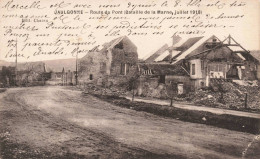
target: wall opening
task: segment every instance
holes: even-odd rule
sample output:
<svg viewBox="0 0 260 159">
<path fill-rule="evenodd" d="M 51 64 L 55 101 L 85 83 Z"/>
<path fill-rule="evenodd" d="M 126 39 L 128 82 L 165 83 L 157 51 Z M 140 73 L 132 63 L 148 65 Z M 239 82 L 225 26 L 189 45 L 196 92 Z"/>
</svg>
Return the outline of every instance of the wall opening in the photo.
<svg viewBox="0 0 260 159">
<path fill-rule="evenodd" d="M 177 86 L 178 95 L 180 95 L 184 94 L 184 84 L 182 83 L 178 83 Z"/>
<path fill-rule="evenodd" d="M 89 76 L 90 81 L 91 80 L 93 80 L 93 75 L 91 73 Z"/>
<path fill-rule="evenodd" d="M 120 72 L 121 75 L 127 75 L 129 72 L 129 64 L 127 63 L 121 63 L 121 67 Z"/>
<path fill-rule="evenodd" d="M 165 75 L 160 75 L 159 78 L 159 83 L 161 83 L 165 84 Z"/>
<path fill-rule="evenodd" d="M 191 72 L 192 70 L 191 74 L 194 75 L 195 75 L 195 64 L 192 64 L 192 67 Z"/>
<path fill-rule="evenodd" d="M 114 48 L 123 49 L 123 45 L 122 40 L 121 42 L 117 44 Z"/>
</svg>

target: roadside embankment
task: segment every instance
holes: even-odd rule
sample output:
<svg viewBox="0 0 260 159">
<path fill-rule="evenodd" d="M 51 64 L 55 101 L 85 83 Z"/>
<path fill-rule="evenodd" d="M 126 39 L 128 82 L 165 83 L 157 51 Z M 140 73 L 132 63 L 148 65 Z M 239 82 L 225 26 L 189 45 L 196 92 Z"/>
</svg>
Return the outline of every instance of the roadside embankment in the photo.
<svg viewBox="0 0 260 159">
<path fill-rule="evenodd" d="M 198 123 L 215 126 L 221 128 L 238 131 L 251 133 L 254 134 L 259 134 L 260 132 L 260 118 L 244 117 L 227 114 L 215 114 L 210 112 L 204 111 L 190 110 L 173 107 L 171 107 L 164 105 L 160 105 L 151 103 L 141 102 L 135 101 L 133 102 L 123 97 L 113 96 L 109 95 L 91 94 L 89 94 L 110 103 L 114 104 L 114 105 L 138 111 L 142 111 L 150 113 L 164 117 L 168 117 L 184 121 Z"/>
<path fill-rule="evenodd" d="M 0 88 L 0 93 L 2 93 L 6 91 L 6 89 L 4 88 Z"/>
</svg>

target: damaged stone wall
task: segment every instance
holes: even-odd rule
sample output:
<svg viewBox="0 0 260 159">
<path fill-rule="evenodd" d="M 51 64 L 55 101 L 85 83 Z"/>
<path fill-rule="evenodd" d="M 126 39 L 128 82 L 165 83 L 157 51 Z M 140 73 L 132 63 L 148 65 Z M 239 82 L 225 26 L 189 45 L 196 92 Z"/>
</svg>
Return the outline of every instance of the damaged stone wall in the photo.
<svg viewBox="0 0 260 159">
<path fill-rule="evenodd" d="M 124 38 L 121 42 L 114 46 L 115 47 L 111 50 L 112 54 L 111 53 L 112 57 L 110 72 L 110 75 L 108 81 L 110 81 L 111 84 L 115 85 L 119 85 L 125 83 L 126 83 L 136 74 L 138 70 L 137 69 L 138 55 L 136 46 L 127 38 Z"/>
<path fill-rule="evenodd" d="M 257 65 L 255 63 L 248 61 L 247 61 L 244 66 L 245 66 L 244 74 L 243 79 L 246 80 L 256 80 L 257 78 Z"/>
<path fill-rule="evenodd" d="M 96 83 L 98 79 L 102 77 L 107 75 L 107 71 L 104 71 L 109 64 L 108 53 L 109 52 L 89 52 L 84 58 L 80 60 L 79 64 L 79 68 L 78 72 L 79 76 L 79 82 L 81 83 L 88 82 L 86 83 L 92 82 Z"/>
<path fill-rule="evenodd" d="M 137 93 L 139 96 L 150 97 L 165 99 L 167 99 L 166 89 L 166 85 L 163 83 L 159 83 L 159 77 L 151 77 L 153 78 L 143 76 L 141 77 L 140 78 L 139 85 Z"/>
<path fill-rule="evenodd" d="M 139 85 L 137 93 L 137 95 L 141 96 L 158 98 L 163 99 L 167 99 L 169 98 L 169 94 L 167 94 L 167 91 L 170 89 L 171 93 L 173 92 L 177 97 L 178 91 L 178 84 L 183 84 L 183 94 L 185 94 L 191 91 L 192 90 L 194 90 L 194 85 L 190 79 L 189 76 L 181 76 L 167 75 L 165 78 L 165 83 L 160 83 L 160 77 L 158 76 L 148 77 L 150 76 L 143 76 L 140 78 Z M 166 88 L 169 87 L 171 87 L 170 88 Z"/>
<path fill-rule="evenodd" d="M 121 66 L 125 64 L 127 64 L 127 65 L 129 68 L 136 65 L 138 60 L 138 57 L 137 52 L 129 52 L 122 49 L 114 48 L 112 51 L 112 58 L 111 71 L 111 75 L 118 75 L 122 74 L 121 71 Z"/>
<path fill-rule="evenodd" d="M 194 83 L 192 80 L 190 80 L 189 76 L 179 76 L 171 75 L 167 75 L 166 78 L 166 84 L 170 84 L 171 83 L 175 85 L 176 85 L 176 92 L 177 90 L 177 85 L 178 83 L 182 83 L 184 88 L 184 94 L 195 90 Z"/>
</svg>

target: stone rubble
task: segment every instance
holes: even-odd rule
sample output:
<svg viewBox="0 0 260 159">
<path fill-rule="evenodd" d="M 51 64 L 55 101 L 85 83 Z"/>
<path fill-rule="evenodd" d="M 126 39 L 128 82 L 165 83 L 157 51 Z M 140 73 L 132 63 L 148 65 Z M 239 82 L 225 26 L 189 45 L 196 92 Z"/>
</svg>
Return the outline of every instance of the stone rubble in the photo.
<svg viewBox="0 0 260 159">
<path fill-rule="evenodd" d="M 173 100 L 179 102 L 187 102 L 192 104 L 205 106 L 237 110 L 255 111 L 260 112 L 260 88 L 255 82 L 252 87 L 251 85 L 240 85 L 234 82 L 221 81 L 221 82 L 211 84 L 210 88 L 205 88 L 197 90 L 198 91 L 188 93 L 184 95 L 179 95 L 175 94 L 173 97 Z M 121 96 L 127 95 L 132 97 L 133 92 L 123 87 L 109 87 L 105 88 L 101 86 L 97 86 L 93 84 L 89 84 L 84 86 L 84 92 L 87 93 L 100 95 Z M 162 84 L 155 88 L 147 87 L 143 90 L 143 94 L 145 94 L 145 97 L 151 97 L 159 99 L 167 99 L 171 98 L 167 94 L 167 90 L 165 85 Z M 247 109 L 245 109 L 245 97 L 247 93 Z M 134 94 L 137 96 L 139 91 L 135 90 Z"/>
</svg>

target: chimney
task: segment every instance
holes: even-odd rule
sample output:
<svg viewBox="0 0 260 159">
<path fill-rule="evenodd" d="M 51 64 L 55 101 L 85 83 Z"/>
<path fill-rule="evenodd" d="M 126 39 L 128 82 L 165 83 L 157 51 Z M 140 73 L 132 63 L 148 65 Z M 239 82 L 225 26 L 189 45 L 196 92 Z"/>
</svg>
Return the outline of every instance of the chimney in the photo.
<svg viewBox="0 0 260 159">
<path fill-rule="evenodd" d="M 179 42 L 182 38 L 178 35 L 173 35 L 172 38 L 172 46 L 173 46 Z"/>
</svg>

